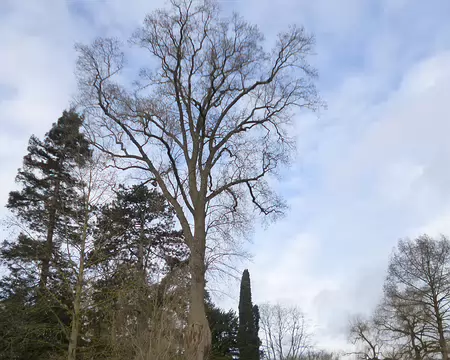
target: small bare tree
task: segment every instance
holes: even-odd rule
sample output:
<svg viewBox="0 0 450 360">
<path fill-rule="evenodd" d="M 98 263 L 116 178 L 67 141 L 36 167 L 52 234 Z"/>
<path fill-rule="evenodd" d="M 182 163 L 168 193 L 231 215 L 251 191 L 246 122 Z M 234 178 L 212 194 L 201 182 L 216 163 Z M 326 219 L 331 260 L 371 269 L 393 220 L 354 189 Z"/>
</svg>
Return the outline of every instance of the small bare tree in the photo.
<svg viewBox="0 0 450 360">
<path fill-rule="evenodd" d="M 263 350 L 266 358 L 270 360 L 278 360 L 299 359 L 304 357 L 312 347 L 311 333 L 304 315 L 302 311 L 296 307 L 289 307 L 278 304 L 275 305 L 265 304 L 260 307 L 260 327 L 262 334 Z"/>
<path fill-rule="evenodd" d="M 350 319 L 349 336 L 350 341 L 357 346 L 357 350 L 355 354 L 361 359 L 368 360 L 377 360 L 381 358 L 381 350 L 383 346 L 379 331 L 372 319 L 367 319 L 360 316 L 355 316 Z"/>
<path fill-rule="evenodd" d="M 214 249 L 206 240 L 226 241 L 243 232 L 250 222 L 249 203 L 265 215 L 279 215 L 283 207 L 282 201 L 273 193 L 267 181 L 267 176 L 275 173 L 278 166 L 287 163 L 294 145 L 290 127 L 295 108 L 316 109 L 320 104 L 312 79 L 317 75 L 305 60 L 312 50 L 313 38 L 301 28 L 294 26 L 279 35 L 272 51 L 266 51 L 263 46 L 263 37 L 259 30 L 236 15 L 228 19 L 221 18 L 216 1 L 172 0 L 170 9 L 156 11 L 146 17 L 144 24 L 134 35 L 131 42 L 149 53 L 155 66 L 154 71 L 142 69 L 139 80 L 132 86 L 123 85 L 124 76 L 130 76 L 125 70 L 125 56 L 118 41 L 111 39 L 98 39 L 91 46 L 78 45 L 79 56 L 77 70 L 80 88 L 80 98 L 89 120 L 88 129 L 97 147 L 111 156 L 119 169 L 137 169 L 162 192 L 174 209 L 190 251 L 189 268 L 191 280 L 189 300 L 189 326 L 186 335 L 186 350 L 190 352 L 188 358 L 203 360 L 210 344 L 211 338 L 204 307 L 204 295 L 207 249 Z"/>
</svg>

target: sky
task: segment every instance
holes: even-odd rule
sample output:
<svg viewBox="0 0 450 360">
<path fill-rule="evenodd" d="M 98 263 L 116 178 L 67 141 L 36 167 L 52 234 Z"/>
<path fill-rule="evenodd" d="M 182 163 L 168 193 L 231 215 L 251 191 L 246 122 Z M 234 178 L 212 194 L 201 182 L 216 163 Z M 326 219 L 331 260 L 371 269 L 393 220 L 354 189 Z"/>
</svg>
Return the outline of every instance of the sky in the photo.
<svg viewBox="0 0 450 360">
<path fill-rule="evenodd" d="M 254 303 L 277 302 L 297 305 L 305 311 L 316 333 L 315 340 L 318 345 L 330 349 L 346 348 L 348 317 L 356 313 L 369 314 L 380 299 L 388 258 L 399 238 L 424 234 L 450 234 L 450 118 L 448 105 L 450 97 L 450 2 L 446 0 L 415 1 L 401 0 L 364 1 L 360 0 L 278 0 L 237 0 L 220 2 L 225 14 L 236 10 L 249 21 L 257 24 L 265 35 L 269 45 L 275 34 L 293 23 L 302 25 L 316 37 L 315 55 L 309 60 L 319 70 L 318 89 L 328 108 L 317 114 L 299 113 L 295 118 L 298 147 L 296 160 L 275 185 L 288 201 L 290 209 L 284 218 L 266 228 L 258 226 L 248 247 L 254 259 L 240 266 L 250 269 Z M 146 13 L 164 4 L 164 0 L 0 0 L 0 203 L 5 204 L 31 135 L 43 136 L 76 94 L 74 67 L 76 56 L 73 46 L 75 42 L 88 43 L 98 36 L 115 36 L 126 38 L 142 21 Z M 236 283 L 217 299 L 225 307 L 236 307 L 239 287 Z M 0 216 L 7 214 L 2 207 Z"/>
</svg>

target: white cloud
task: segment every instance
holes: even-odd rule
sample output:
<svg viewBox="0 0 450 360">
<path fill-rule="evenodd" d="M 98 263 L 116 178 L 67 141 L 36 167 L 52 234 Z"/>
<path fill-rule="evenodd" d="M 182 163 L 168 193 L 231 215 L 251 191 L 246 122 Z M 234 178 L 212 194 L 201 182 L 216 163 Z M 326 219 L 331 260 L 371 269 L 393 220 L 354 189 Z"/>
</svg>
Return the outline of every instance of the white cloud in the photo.
<svg viewBox="0 0 450 360">
<path fill-rule="evenodd" d="M 256 300 L 286 300 L 297 303 L 307 311 L 318 326 L 316 330 L 318 342 L 327 346 L 347 347 L 345 331 L 349 315 L 353 313 L 370 313 L 381 296 L 388 256 L 399 237 L 416 236 L 424 232 L 435 234 L 449 232 L 450 171 L 448 166 L 450 151 L 447 103 L 450 96 L 449 53 L 444 51 L 430 55 L 404 69 L 397 89 L 389 89 L 371 81 L 370 73 L 348 79 L 332 96 L 328 115 L 336 122 L 326 128 L 310 129 L 312 136 L 317 136 L 317 147 L 301 160 L 315 170 L 314 182 L 304 181 L 309 171 L 290 174 L 282 189 L 288 186 L 295 194 L 295 179 L 300 176 L 303 180 L 298 184 L 296 198 L 291 200 L 292 208 L 289 217 L 269 231 L 261 234 L 254 248 L 257 255 L 251 269 Z M 384 92 L 384 101 L 378 103 L 373 93 Z"/>
</svg>

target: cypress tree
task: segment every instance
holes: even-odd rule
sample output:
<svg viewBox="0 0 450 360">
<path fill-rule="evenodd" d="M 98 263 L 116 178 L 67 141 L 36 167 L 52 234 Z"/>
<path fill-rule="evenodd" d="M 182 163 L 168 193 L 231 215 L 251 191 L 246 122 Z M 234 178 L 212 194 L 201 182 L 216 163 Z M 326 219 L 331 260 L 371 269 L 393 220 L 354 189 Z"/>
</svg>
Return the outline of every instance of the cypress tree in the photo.
<svg viewBox="0 0 450 360">
<path fill-rule="evenodd" d="M 241 281 L 239 308 L 239 324 L 237 341 L 239 352 L 239 356 L 240 360 L 259 360 L 260 356 L 259 345 L 260 347 L 260 342 L 258 334 L 259 326 L 259 311 L 257 306 L 252 305 L 250 276 L 247 268 L 243 273 Z"/>
</svg>

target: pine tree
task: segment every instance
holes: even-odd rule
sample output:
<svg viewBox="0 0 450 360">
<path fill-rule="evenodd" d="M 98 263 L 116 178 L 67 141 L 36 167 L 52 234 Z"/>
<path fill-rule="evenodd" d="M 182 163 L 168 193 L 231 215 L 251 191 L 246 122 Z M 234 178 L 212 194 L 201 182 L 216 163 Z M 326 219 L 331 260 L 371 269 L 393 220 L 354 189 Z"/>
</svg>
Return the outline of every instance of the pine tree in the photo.
<svg viewBox="0 0 450 360">
<path fill-rule="evenodd" d="M 259 312 L 257 307 L 252 305 L 250 276 L 247 268 L 243 273 L 241 281 L 239 308 L 239 327 L 237 340 L 239 351 L 239 356 L 240 360 L 259 360 L 260 356 L 259 346 L 260 348 L 260 342 L 258 334 L 259 328 Z"/>
<path fill-rule="evenodd" d="M 23 230 L 16 244 L 8 243 L 4 245 L 10 251 L 3 254 L 5 258 L 9 255 L 13 257 L 38 259 L 39 263 L 39 286 L 41 291 L 46 287 L 49 280 L 52 260 L 58 247 L 55 237 L 56 233 L 62 234 L 68 221 L 76 195 L 73 189 L 75 181 L 70 172 L 74 166 L 82 165 L 86 157 L 90 156 L 88 142 L 80 132 L 82 119 L 75 111 L 64 111 L 63 115 L 46 135 L 43 142 L 33 135 L 29 140 L 28 153 L 24 158 L 22 170 L 20 168 L 15 181 L 21 186 L 20 190 L 10 192 L 7 207 L 15 215 Z"/>
<path fill-rule="evenodd" d="M 73 167 L 82 166 L 91 153 L 87 142 L 80 130 L 82 119 L 75 111 L 65 111 L 42 141 L 33 135 L 29 140 L 28 153 L 24 158 L 23 165 L 16 178 L 19 190 L 10 192 L 7 207 L 14 216 L 10 223 L 20 231 L 16 240 L 4 241 L 0 256 L 2 262 L 9 270 L 1 280 L 1 311 L 14 322 L 15 326 L 8 330 L 1 346 L 0 357 L 18 359 L 34 359 L 47 358 L 50 351 L 58 352 L 66 347 L 66 325 L 70 323 L 71 285 L 73 278 L 70 261 L 61 247 L 62 242 L 67 240 L 71 236 L 73 223 L 72 218 L 76 211 L 77 195 L 74 189 L 76 181 L 72 175 Z M 13 309 L 20 308 L 23 318 Z"/>
</svg>

